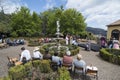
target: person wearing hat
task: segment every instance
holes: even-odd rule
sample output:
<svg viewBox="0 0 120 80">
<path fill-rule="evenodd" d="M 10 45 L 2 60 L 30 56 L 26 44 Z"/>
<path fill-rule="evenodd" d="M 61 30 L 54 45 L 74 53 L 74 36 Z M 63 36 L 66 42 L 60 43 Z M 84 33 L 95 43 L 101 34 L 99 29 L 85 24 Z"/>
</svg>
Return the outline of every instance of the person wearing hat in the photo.
<svg viewBox="0 0 120 80">
<path fill-rule="evenodd" d="M 77 53 L 77 57 L 73 62 L 73 66 L 76 67 L 82 67 L 84 69 L 84 73 L 86 68 L 86 63 L 83 59 L 82 61 L 82 55 L 78 54 Z"/>
<path fill-rule="evenodd" d="M 67 54 L 63 56 L 63 59 L 62 64 L 65 64 L 72 65 L 73 59 L 73 57 L 69 55 L 71 55 L 71 52 L 69 50 L 65 53 Z"/>
<path fill-rule="evenodd" d="M 29 61 L 30 61 L 31 57 L 30 52 L 29 50 L 25 49 L 25 47 L 22 47 L 21 49 L 22 53 L 20 55 L 20 62 L 23 62 L 23 64 Z"/>
<path fill-rule="evenodd" d="M 43 55 L 40 53 L 39 48 L 40 47 L 35 47 L 33 51 L 33 60 L 38 60 L 43 59 Z"/>
</svg>

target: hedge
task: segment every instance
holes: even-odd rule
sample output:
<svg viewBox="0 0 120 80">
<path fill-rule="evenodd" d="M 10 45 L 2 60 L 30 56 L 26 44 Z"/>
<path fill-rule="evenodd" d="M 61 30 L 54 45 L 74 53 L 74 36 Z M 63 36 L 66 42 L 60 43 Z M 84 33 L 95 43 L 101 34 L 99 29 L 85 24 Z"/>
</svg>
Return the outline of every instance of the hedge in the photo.
<svg viewBox="0 0 120 80">
<path fill-rule="evenodd" d="M 69 46 L 64 46 L 60 48 L 60 51 L 58 56 L 63 57 L 66 53 L 66 48 L 63 47 L 68 47 L 71 52 L 72 57 L 73 56 L 79 53 L 80 47 L 79 46 L 71 45 L 67 45 Z M 49 50 L 49 52 L 51 55 L 55 54 L 53 53 L 57 51 L 57 47 L 53 49 L 48 49 L 52 46 L 56 46 L 56 44 L 46 44 L 40 47 L 40 51 L 43 55 L 45 52 L 45 50 Z"/>
<path fill-rule="evenodd" d="M 29 80 L 33 79 L 34 76 L 34 78 L 34 80 L 71 80 L 70 74 L 68 70 L 65 68 L 63 67 L 58 69 L 60 70 L 53 72 L 50 66 L 50 61 L 48 60 L 33 60 L 35 61 L 31 61 L 23 65 L 21 65 L 15 66 L 10 68 L 8 72 L 9 72 L 9 75 L 7 77 L 1 78 L 0 79 L 1 80 Z M 34 75 L 34 71 L 36 74 Z M 37 73 L 37 77 L 36 75 Z"/>
<path fill-rule="evenodd" d="M 120 66 L 120 50 L 116 49 L 110 49 L 104 48 L 102 49 L 101 49 L 99 54 L 101 57 L 102 58 L 107 61 L 111 62 L 112 63 L 119 64 Z"/>
</svg>

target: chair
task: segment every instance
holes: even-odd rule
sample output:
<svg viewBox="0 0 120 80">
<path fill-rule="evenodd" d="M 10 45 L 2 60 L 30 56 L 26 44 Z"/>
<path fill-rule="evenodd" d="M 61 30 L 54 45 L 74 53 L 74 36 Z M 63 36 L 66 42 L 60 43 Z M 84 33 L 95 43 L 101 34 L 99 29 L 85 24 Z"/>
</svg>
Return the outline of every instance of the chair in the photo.
<svg viewBox="0 0 120 80">
<path fill-rule="evenodd" d="M 75 66 L 74 69 L 74 76 L 75 76 L 76 71 L 80 71 L 82 75 L 82 79 L 84 80 L 84 68 L 83 67 L 79 67 Z M 79 75 L 80 77 L 80 72 Z"/>
<path fill-rule="evenodd" d="M 7 56 L 9 62 L 8 63 L 8 68 L 13 67 L 11 66 L 21 65 L 23 63 L 17 60 L 19 59 L 15 58 L 11 58 Z"/>
<path fill-rule="evenodd" d="M 86 76 L 90 76 L 91 77 L 96 78 L 96 80 L 98 80 L 98 71 L 97 67 L 94 67 L 93 65 L 92 69 L 88 69 L 90 68 L 86 69 L 86 74 L 85 72 Z"/>
<path fill-rule="evenodd" d="M 59 64 L 58 66 L 57 62 L 51 62 L 50 64 L 51 68 L 55 71 L 58 70 Z"/>
<path fill-rule="evenodd" d="M 14 61 L 12 61 L 10 57 L 7 56 L 8 62 L 7 67 L 8 65 L 8 69 L 9 68 L 13 66 L 15 66 Z"/>
<path fill-rule="evenodd" d="M 62 66 L 67 68 L 71 73 L 72 70 L 72 64 L 67 64 L 63 63 Z"/>
</svg>

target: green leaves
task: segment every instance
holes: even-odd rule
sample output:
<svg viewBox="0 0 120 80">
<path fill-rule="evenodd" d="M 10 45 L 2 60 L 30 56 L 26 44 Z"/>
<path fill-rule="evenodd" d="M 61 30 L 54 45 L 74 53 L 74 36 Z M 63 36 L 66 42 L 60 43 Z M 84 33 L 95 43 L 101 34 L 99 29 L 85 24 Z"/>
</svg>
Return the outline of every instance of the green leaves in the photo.
<svg viewBox="0 0 120 80">
<path fill-rule="evenodd" d="M 1 12 L 0 15 L 0 32 L 6 33 L 7 32 L 11 33 L 11 34 L 13 37 L 16 36 L 24 37 L 39 36 L 42 34 L 44 34 L 46 36 L 55 36 L 56 31 L 57 33 L 56 27 L 57 29 L 56 21 L 59 20 L 60 24 L 60 33 L 65 34 L 67 34 L 68 33 L 77 35 L 80 34 L 80 33 L 85 31 L 86 25 L 85 20 L 81 13 L 79 12 L 75 9 L 68 9 L 64 10 L 62 5 L 60 8 L 55 8 L 47 10 L 39 14 L 35 13 L 37 12 L 30 13 L 30 11 L 29 9 L 25 7 L 21 7 L 21 9 L 20 10 L 16 10 L 16 12 L 10 15 L 6 15 Z"/>
<path fill-rule="evenodd" d="M 32 36 L 36 36 L 36 33 L 40 33 L 41 31 L 41 26 L 40 28 L 41 21 L 38 14 L 34 12 L 33 13 L 31 16 L 30 11 L 29 9 L 25 7 L 21 7 L 20 11 L 17 12 L 12 15 L 11 26 L 16 33 L 17 34 L 19 35 L 17 36 L 28 36 L 28 37 Z"/>
</svg>

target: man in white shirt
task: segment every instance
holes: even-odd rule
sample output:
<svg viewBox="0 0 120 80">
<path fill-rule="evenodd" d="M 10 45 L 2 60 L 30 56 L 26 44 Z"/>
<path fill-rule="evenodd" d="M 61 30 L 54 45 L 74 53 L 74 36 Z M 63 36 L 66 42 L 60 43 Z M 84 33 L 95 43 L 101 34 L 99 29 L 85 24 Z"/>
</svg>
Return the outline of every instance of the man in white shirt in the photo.
<svg viewBox="0 0 120 80">
<path fill-rule="evenodd" d="M 25 49 L 23 46 L 21 49 L 22 51 L 20 59 L 21 62 L 23 62 L 23 64 L 27 62 L 31 59 L 30 51 Z"/>
</svg>

